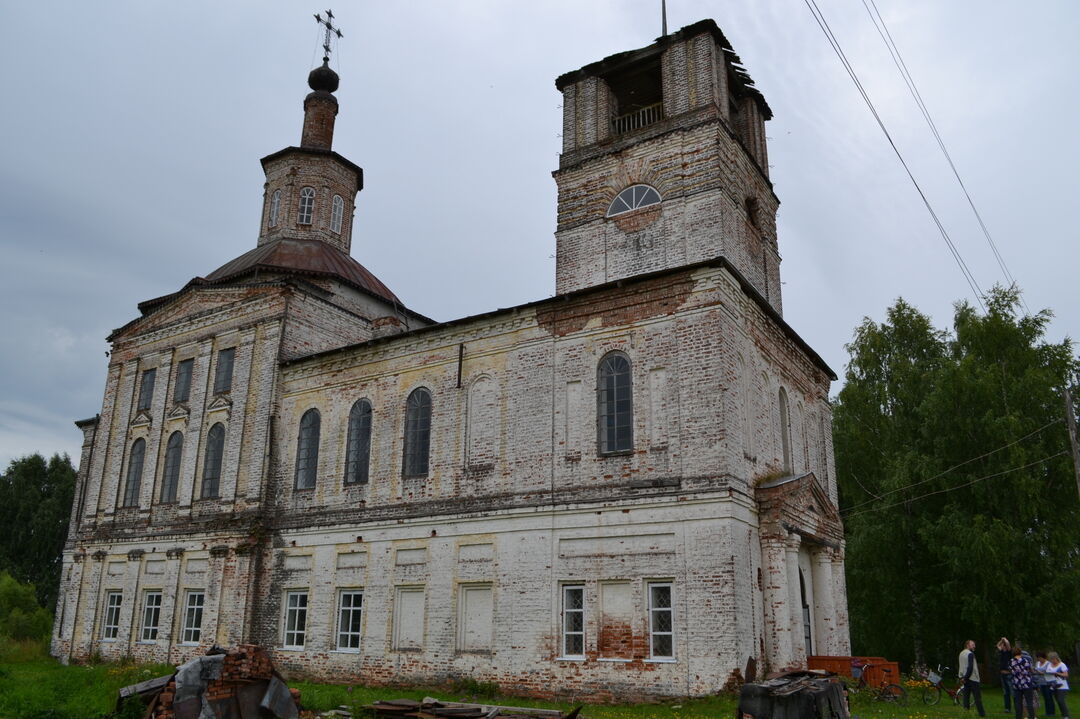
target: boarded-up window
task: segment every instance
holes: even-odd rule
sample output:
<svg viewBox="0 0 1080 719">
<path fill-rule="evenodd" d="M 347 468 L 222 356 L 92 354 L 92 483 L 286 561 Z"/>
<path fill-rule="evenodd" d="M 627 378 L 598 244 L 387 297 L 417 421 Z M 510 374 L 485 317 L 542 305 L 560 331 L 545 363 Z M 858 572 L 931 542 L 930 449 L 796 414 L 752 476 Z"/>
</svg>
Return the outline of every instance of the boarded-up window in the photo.
<svg viewBox="0 0 1080 719">
<path fill-rule="evenodd" d="M 598 643 L 600 656 L 604 658 L 631 659 L 633 655 L 633 639 L 632 624 L 634 609 L 631 594 L 631 586 L 629 582 L 605 582 L 600 585 L 600 600 L 601 606 L 599 639 Z"/>
<path fill-rule="evenodd" d="M 461 651 L 490 651 L 492 647 L 493 625 L 493 594 L 491 585 L 462 585 L 460 595 L 459 620 L 459 647 Z"/>
<path fill-rule="evenodd" d="M 395 596 L 393 623 L 393 649 L 419 649 L 423 647 L 424 627 L 424 606 L 425 596 L 423 587 L 398 587 Z"/>
</svg>

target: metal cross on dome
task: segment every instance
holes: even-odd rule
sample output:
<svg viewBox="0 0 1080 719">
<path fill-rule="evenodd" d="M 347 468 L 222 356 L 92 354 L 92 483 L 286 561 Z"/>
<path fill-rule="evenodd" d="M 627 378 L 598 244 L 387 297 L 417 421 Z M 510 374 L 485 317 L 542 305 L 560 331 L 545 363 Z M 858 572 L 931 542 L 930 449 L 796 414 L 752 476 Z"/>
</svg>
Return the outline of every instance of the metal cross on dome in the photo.
<svg viewBox="0 0 1080 719">
<path fill-rule="evenodd" d="M 330 45 L 331 33 L 334 33 L 340 39 L 343 35 L 339 28 L 333 26 L 332 22 L 334 18 L 332 11 L 328 9 L 326 12 L 326 19 L 322 18 L 317 12 L 314 16 L 318 24 L 326 26 L 323 48 L 324 48 L 324 61 L 329 61 L 329 57 L 331 50 Z"/>
</svg>

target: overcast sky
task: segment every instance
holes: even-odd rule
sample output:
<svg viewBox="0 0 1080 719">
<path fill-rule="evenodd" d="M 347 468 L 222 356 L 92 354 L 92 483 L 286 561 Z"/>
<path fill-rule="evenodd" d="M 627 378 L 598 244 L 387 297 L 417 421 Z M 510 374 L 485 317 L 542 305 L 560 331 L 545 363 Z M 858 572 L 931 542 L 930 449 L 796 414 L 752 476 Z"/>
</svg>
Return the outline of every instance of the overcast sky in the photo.
<svg viewBox="0 0 1080 719">
<path fill-rule="evenodd" d="M 320 38 L 312 13 L 326 8 L 295 1 L 113 2 L 4 3 L 0 10 L 0 251 L 0 467 L 25 453 L 67 451 L 77 464 L 81 437 L 71 422 L 100 412 L 107 363 L 105 335 L 137 315 L 136 303 L 174 291 L 255 246 L 262 199 L 261 157 L 299 141 L 307 72 L 320 61 Z M 335 149 L 364 168 L 366 187 L 358 197 L 352 254 L 412 308 L 441 321 L 548 297 L 554 293 L 555 167 L 560 146 L 561 104 L 554 77 L 620 51 L 649 45 L 660 33 L 659 0 L 414 0 L 407 2 L 354 2 L 333 7 L 344 33 L 332 63 L 341 76 Z M 781 202 L 779 230 L 785 312 L 788 322 L 842 375 L 853 328 L 866 316 L 877 319 L 901 295 L 947 328 L 955 300 L 973 297 L 946 245 L 803 0 L 668 0 L 669 29 L 711 17 L 720 25 L 776 115 L 767 127 L 772 179 Z M 1080 4 L 1071 0 L 875 0 L 983 218 L 1032 310 L 1053 309 L 1050 340 L 1077 334 L 1080 310 L 1074 285 L 1080 257 L 1076 193 Z M 860 0 L 817 0 L 900 148 L 983 290 L 1004 280 L 986 240 Z"/>
</svg>

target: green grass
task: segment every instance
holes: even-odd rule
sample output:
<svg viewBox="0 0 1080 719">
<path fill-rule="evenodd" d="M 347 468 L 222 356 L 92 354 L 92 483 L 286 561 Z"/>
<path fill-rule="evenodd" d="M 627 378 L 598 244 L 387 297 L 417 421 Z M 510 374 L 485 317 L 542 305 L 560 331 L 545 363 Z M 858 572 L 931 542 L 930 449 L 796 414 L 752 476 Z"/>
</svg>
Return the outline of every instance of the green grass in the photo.
<svg viewBox="0 0 1080 719">
<path fill-rule="evenodd" d="M 64 666 L 49 657 L 43 644 L 31 642 L 0 642 L 0 719 L 105 719 L 113 711 L 118 690 L 124 686 L 173 672 L 170 665 L 101 664 L 84 666 Z M 333 685 L 296 681 L 289 684 L 300 690 L 304 709 L 323 711 L 343 705 L 356 709 L 381 699 L 409 698 L 419 700 L 427 696 L 445 700 L 569 710 L 577 703 L 557 703 L 502 696 L 486 696 L 491 687 L 465 682 L 449 688 L 398 688 Z M 732 696 L 716 696 L 699 699 L 671 699 L 652 704 L 620 705 L 586 705 L 581 714 L 587 719 L 730 719 L 735 715 L 736 698 Z M 861 719 L 975 719 L 975 714 L 944 702 L 931 708 L 920 702 L 921 690 L 912 689 L 909 706 L 899 707 L 860 696 L 853 699 L 852 716 Z M 988 717 L 1004 717 L 1001 691 L 985 690 L 983 698 Z"/>
</svg>

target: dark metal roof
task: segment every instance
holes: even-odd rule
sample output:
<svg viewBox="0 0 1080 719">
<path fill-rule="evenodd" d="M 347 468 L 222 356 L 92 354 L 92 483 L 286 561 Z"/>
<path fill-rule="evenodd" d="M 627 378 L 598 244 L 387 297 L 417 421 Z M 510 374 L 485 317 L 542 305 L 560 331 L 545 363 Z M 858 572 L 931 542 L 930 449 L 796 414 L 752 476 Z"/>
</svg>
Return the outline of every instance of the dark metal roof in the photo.
<svg viewBox="0 0 1080 719">
<path fill-rule="evenodd" d="M 224 282 L 256 271 L 270 271 L 278 273 L 334 277 L 342 280 L 367 293 L 391 303 L 402 304 L 396 295 L 368 270 L 346 253 L 323 241 L 310 239 L 281 238 L 259 246 L 218 268 L 205 278 L 208 283 Z"/>
</svg>

